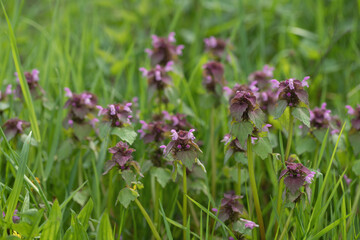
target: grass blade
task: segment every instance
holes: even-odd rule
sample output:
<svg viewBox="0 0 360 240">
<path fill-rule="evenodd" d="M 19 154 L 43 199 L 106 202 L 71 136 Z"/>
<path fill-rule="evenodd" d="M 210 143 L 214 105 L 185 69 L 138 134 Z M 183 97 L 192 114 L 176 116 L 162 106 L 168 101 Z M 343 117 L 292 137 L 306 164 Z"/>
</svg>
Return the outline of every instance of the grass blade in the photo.
<svg viewBox="0 0 360 240">
<path fill-rule="evenodd" d="M 33 130 L 35 139 L 40 142 L 41 140 L 40 130 L 39 129 L 33 103 L 32 100 L 29 88 L 21 68 L 21 64 L 20 64 L 18 51 L 16 43 L 15 35 L 8 17 L 4 6 L 2 0 L 1 3 L 6 20 L 8 25 L 9 33 L 9 38 L 11 46 L 12 53 L 15 66 L 18 76 L 24 100 L 29 111 L 29 114 L 31 126 L 32 130 Z"/>
</svg>

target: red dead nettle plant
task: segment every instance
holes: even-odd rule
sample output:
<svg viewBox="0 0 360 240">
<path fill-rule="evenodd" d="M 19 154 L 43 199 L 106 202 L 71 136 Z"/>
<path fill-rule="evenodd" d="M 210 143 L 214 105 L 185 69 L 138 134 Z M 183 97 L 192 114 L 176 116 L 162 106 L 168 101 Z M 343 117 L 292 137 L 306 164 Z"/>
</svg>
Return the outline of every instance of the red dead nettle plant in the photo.
<svg viewBox="0 0 360 240">
<path fill-rule="evenodd" d="M 275 106 L 273 113 L 275 119 L 280 118 L 284 112 L 286 108 L 289 108 L 289 115 L 288 135 L 288 139 L 286 147 L 284 159 L 286 160 L 289 158 L 291 147 L 293 133 L 294 119 L 295 118 L 299 120 L 308 127 L 310 127 L 310 114 L 308 106 L 308 93 L 304 90 L 304 86 L 309 87 L 307 81 L 310 77 L 306 76 L 302 81 L 294 79 L 290 79 L 280 82 L 274 79 L 270 80 L 273 89 L 275 89 L 278 100 Z M 283 180 L 281 180 L 278 189 L 277 211 L 280 217 L 280 212 L 282 203 L 281 198 L 284 186 Z M 277 222 L 274 228 L 277 229 Z"/>
<path fill-rule="evenodd" d="M 193 133 L 196 129 L 191 129 L 188 131 L 181 130 L 177 131 L 175 129 L 171 130 L 172 136 L 171 134 L 172 139 L 167 146 L 163 145 L 159 147 L 163 149 L 164 155 L 166 157 L 174 164 L 174 170 L 176 175 L 177 167 L 178 165 L 182 165 L 183 179 L 183 225 L 186 229 L 187 225 L 187 182 L 186 169 L 191 170 L 194 164 L 198 164 L 204 169 L 202 164 L 198 158 L 202 152 L 198 146 L 194 141 L 195 137 Z M 186 240 L 186 231 L 184 228 L 183 235 L 184 240 Z"/>
<path fill-rule="evenodd" d="M 222 88 L 223 88 L 225 84 L 224 73 L 224 66 L 219 62 L 215 61 L 211 61 L 203 65 L 203 84 L 210 96 L 214 101 L 212 108 L 211 106 L 210 127 L 210 134 L 211 156 L 211 192 L 214 199 L 216 195 L 216 186 L 217 172 L 216 174 L 217 167 L 216 165 L 217 137 L 215 134 L 215 127 L 216 123 L 215 121 L 216 117 L 215 115 L 218 110 L 218 106 L 223 106 L 219 103 L 223 94 Z"/>
<path fill-rule="evenodd" d="M 138 162 L 134 160 L 132 154 L 135 150 L 135 149 L 129 147 L 127 143 L 120 141 L 115 146 L 108 149 L 108 150 L 112 155 L 112 159 L 107 162 L 105 166 L 105 171 L 103 175 L 107 174 L 111 169 L 116 168 L 124 181 L 125 181 L 125 186 L 119 193 L 117 200 L 126 208 L 127 208 L 132 201 L 135 201 L 147 222 L 156 240 L 161 240 L 161 238 L 148 214 L 138 199 L 139 195 L 138 189 L 143 188 L 143 184 L 140 182 L 140 178 L 143 177 Z M 118 234 L 121 235 L 121 233 Z"/>
<path fill-rule="evenodd" d="M 230 112 L 233 119 L 231 126 L 231 134 L 237 138 L 238 142 L 237 147 L 246 147 L 247 153 L 247 160 L 251 190 L 253 195 L 255 208 L 260 230 L 261 239 L 265 239 L 265 231 L 263 219 L 256 185 L 254 169 L 254 160 L 253 151 L 255 151 L 259 156 L 266 157 L 271 151 L 270 141 L 264 136 L 266 135 L 262 130 L 265 120 L 265 115 L 256 102 L 256 98 L 254 94 L 250 89 L 245 91 L 237 91 L 235 95 L 230 102 Z M 241 182 L 239 180 L 237 189 L 240 189 Z M 255 148 L 253 149 L 253 144 L 255 144 Z"/>
</svg>

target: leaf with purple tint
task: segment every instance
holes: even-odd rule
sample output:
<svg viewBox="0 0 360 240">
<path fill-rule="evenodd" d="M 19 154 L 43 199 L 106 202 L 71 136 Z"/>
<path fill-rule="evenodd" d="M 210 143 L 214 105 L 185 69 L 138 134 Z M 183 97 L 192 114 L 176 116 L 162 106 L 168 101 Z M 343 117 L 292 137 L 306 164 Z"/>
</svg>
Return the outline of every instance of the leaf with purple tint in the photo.
<svg viewBox="0 0 360 240">
<path fill-rule="evenodd" d="M 114 161 L 109 161 L 105 163 L 105 170 L 103 174 L 104 175 L 106 175 L 112 168 L 116 166 L 116 162 Z"/>
<path fill-rule="evenodd" d="M 261 109 L 259 108 L 257 109 L 256 110 L 249 113 L 249 117 L 250 119 L 255 125 L 258 129 L 261 129 L 263 124 L 264 124 L 266 116 L 265 115 Z"/>
<path fill-rule="evenodd" d="M 310 128 L 310 113 L 308 108 L 301 107 L 297 107 L 292 109 L 291 113 L 295 118 L 299 120 L 305 125 Z"/>
<path fill-rule="evenodd" d="M 295 194 L 304 183 L 305 181 L 303 177 L 296 177 L 286 176 L 288 177 L 284 178 L 284 182 L 286 186 L 290 191 L 293 194 Z"/>
<path fill-rule="evenodd" d="M 252 123 L 250 122 L 244 121 L 246 122 L 237 122 L 232 124 L 231 129 L 231 134 L 237 137 L 240 143 L 240 144 L 244 144 L 246 139 L 247 139 L 249 134 L 251 134 L 254 128 Z"/>
<path fill-rule="evenodd" d="M 307 105 L 309 104 L 308 99 L 308 93 L 304 90 L 300 89 L 302 90 L 296 90 L 295 93 L 300 100 L 301 101 L 305 103 Z"/>
<path fill-rule="evenodd" d="M 232 104 L 231 104 L 230 108 L 230 112 L 231 114 L 236 120 L 241 121 L 242 117 L 244 113 L 248 107 L 248 104 L 246 103 L 241 103 L 243 104 L 238 103 L 234 103 Z"/>
<path fill-rule="evenodd" d="M 279 177 L 279 182 L 281 179 L 281 178 L 285 176 L 288 171 L 288 169 L 283 169 L 285 170 L 282 170 Z"/>
<path fill-rule="evenodd" d="M 281 117 L 281 116 L 285 110 L 287 106 L 287 101 L 285 100 L 279 100 L 276 104 L 274 109 L 273 113 L 272 113 L 275 119 L 277 119 Z"/>
<path fill-rule="evenodd" d="M 172 141 L 166 146 L 166 150 L 164 154 L 164 157 L 168 157 L 167 156 L 170 152 L 174 146 L 174 145 L 176 141 Z"/>
</svg>

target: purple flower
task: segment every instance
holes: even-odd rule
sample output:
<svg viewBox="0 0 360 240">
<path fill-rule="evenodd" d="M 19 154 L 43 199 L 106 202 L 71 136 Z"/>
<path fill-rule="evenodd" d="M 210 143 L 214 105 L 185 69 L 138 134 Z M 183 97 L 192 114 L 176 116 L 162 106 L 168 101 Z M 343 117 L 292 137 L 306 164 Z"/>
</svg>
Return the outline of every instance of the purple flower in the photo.
<svg viewBox="0 0 360 240">
<path fill-rule="evenodd" d="M 196 129 L 191 129 L 188 131 L 181 130 L 177 131 L 173 129 L 171 130 L 172 136 L 171 134 L 172 139 L 168 145 L 164 148 L 164 146 L 160 147 L 164 149 L 164 154 L 165 158 L 168 154 L 171 154 L 174 159 L 180 161 L 189 167 L 195 160 L 200 155 L 201 151 L 197 144 L 194 142 L 195 138 L 193 133 Z"/>
<path fill-rule="evenodd" d="M 286 169 L 281 172 L 280 175 L 279 180 L 284 177 L 284 182 L 287 188 L 294 196 L 296 193 L 300 193 L 299 190 L 304 185 L 307 191 L 309 188 L 309 184 L 311 184 L 316 172 L 312 171 L 311 171 L 300 163 L 297 163 L 291 162 L 292 160 L 290 157 L 290 161 L 286 161 Z"/>
<path fill-rule="evenodd" d="M 267 113 L 272 112 L 275 106 L 278 99 L 277 95 L 278 94 L 271 89 L 268 89 L 268 90 L 261 92 L 257 95 L 257 99 L 259 102 L 260 107 L 263 111 Z"/>
<path fill-rule="evenodd" d="M 17 215 L 18 211 L 16 208 L 14 211 L 14 215 L 13 213 L 12 219 L 13 223 L 18 223 L 20 221 L 20 217 Z M 7 217 L 6 216 L 5 212 L 2 212 L 2 213 L 3 218 Z"/>
<path fill-rule="evenodd" d="M 274 68 L 267 65 L 265 65 L 262 71 L 257 71 L 249 75 L 249 81 L 252 82 L 256 81 L 260 89 L 267 89 L 270 84 L 270 80 L 273 76 L 273 72 Z"/>
<path fill-rule="evenodd" d="M 254 111 L 257 107 L 256 102 L 256 98 L 253 92 L 251 91 L 238 91 L 234 97 L 232 99 L 230 103 L 230 112 L 233 117 L 238 121 L 248 121 L 249 119 L 249 113 Z"/>
<path fill-rule="evenodd" d="M 30 72 L 26 72 L 24 73 L 25 79 L 28 85 L 30 91 L 34 98 L 37 98 L 41 96 L 41 94 L 44 94 L 45 92 L 41 87 L 39 84 L 39 70 L 35 69 L 34 69 Z M 20 84 L 18 84 L 16 89 L 15 90 L 15 95 L 20 98 L 22 98 L 22 92 Z M 16 81 L 19 83 L 18 73 L 16 71 L 14 74 L 16 77 Z M 40 90 L 40 94 L 39 92 Z"/>
<path fill-rule="evenodd" d="M 246 91 L 253 91 L 250 86 L 246 85 L 241 85 L 237 83 L 236 83 L 233 88 L 230 88 L 226 86 L 224 87 L 223 88 L 226 97 L 230 99 L 229 100 L 230 102 L 232 98 L 234 98 L 237 92 Z"/>
<path fill-rule="evenodd" d="M 93 94 L 88 92 L 84 92 L 80 94 L 76 94 L 71 92 L 70 88 L 65 88 L 65 95 L 69 98 L 65 104 L 64 107 L 69 109 L 69 111 L 64 123 L 66 124 L 64 125 L 71 127 L 75 123 L 81 124 L 85 123 L 85 120 L 88 114 L 94 111 L 97 103 L 97 97 Z"/>
<path fill-rule="evenodd" d="M 225 40 L 214 38 L 216 37 L 210 36 L 212 37 L 206 38 L 204 39 L 205 47 L 206 51 L 210 52 L 213 56 L 219 60 L 221 60 L 224 55 L 226 49 L 226 45 L 228 44 Z"/>
<path fill-rule="evenodd" d="M 175 63 L 172 61 L 168 61 L 170 62 L 167 62 L 165 67 L 158 65 L 154 68 L 150 70 L 149 71 L 144 68 L 139 68 L 139 69 L 142 73 L 142 75 L 148 79 L 148 84 L 150 88 L 153 88 L 157 90 L 161 90 L 165 89 L 168 85 L 170 85 L 172 80 L 170 76 L 166 73 L 173 70 L 172 69 L 172 65 Z"/>
<path fill-rule="evenodd" d="M 103 121 L 108 122 L 110 122 L 112 127 L 122 127 L 131 124 L 132 114 L 132 109 L 131 111 L 132 103 L 128 102 L 129 103 L 119 104 L 121 103 L 115 104 L 111 104 L 106 108 L 99 106 L 99 105 L 95 107 L 100 110 L 99 111 L 98 116 L 103 116 Z"/>
<path fill-rule="evenodd" d="M 141 129 L 137 131 L 140 133 L 140 137 L 144 140 L 144 143 L 156 142 L 158 143 L 164 140 L 165 133 L 169 131 L 169 127 L 162 121 L 156 121 L 148 123 L 145 123 L 147 122 L 141 120 L 140 122 L 142 125 Z"/>
<path fill-rule="evenodd" d="M 239 219 L 244 222 L 245 222 L 245 228 L 253 229 L 254 227 L 258 227 L 260 226 L 256 224 L 256 223 L 249 220 L 248 220 L 241 218 Z"/>
<path fill-rule="evenodd" d="M 192 127 L 192 125 L 187 121 L 186 116 L 185 114 L 176 113 L 175 115 L 169 115 L 169 119 L 171 127 L 176 130 L 183 130 L 188 129 Z"/>
<path fill-rule="evenodd" d="M 274 79 L 270 81 L 272 84 L 273 88 L 277 89 L 278 99 L 281 100 L 285 100 L 290 107 L 294 107 L 298 106 L 301 102 L 303 102 L 308 105 L 308 94 L 304 89 L 305 86 L 309 87 L 308 86 L 307 79 L 308 81 L 309 77 L 305 77 L 302 81 L 298 80 L 290 79 L 280 82 Z"/>
<path fill-rule="evenodd" d="M 11 95 L 13 91 L 12 90 L 12 86 L 10 83 L 9 85 L 7 85 L 6 89 L 3 94 L 0 90 L 0 101 L 4 101 L 8 95 Z"/>
<path fill-rule="evenodd" d="M 220 62 L 212 61 L 203 65 L 203 83 L 207 90 L 213 93 L 216 93 L 216 86 L 222 86 L 225 84 L 224 75 L 224 69 L 223 65 Z"/>
<path fill-rule="evenodd" d="M 358 104 L 356 108 L 353 108 L 350 106 L 349 105 L 345 106 L 348 110 L 348 114 L 353 116 L 353 117 L 352 121 L 351 119 L 352 127 L 355 131 L 360 131 L 360 104 Z"/>
<path fill-rule="evenodd" d="M 107 174 L 112 168 L 116 167 L 121 170 L 126 170 L 130 168 L 131 166 L 138 167 L 138 165 L 136 161 L 132 161 L 133 157 L 132 154 L 135 150 L 136 149 L 129 148 L 128 144 L 124 142 L 121 141 L 116 144 L 116 146 L 108 149 L 109 151 L 112 155 L 112 160 L 108 161 L 106 164 L 105 169 L 106 169 L 103 175 Z"/>
<path fill-rule="evenodd" d="M 335 133 L 339 132 L 337 124 L 337 120 L 336 118 L 331 116 L 331 110 L 326 109 L 326 103 L 322 103 L 321 108 L 316 107 L 312 110 L 310 110 L 310 124 L 312 128 L 319 129 L 326 129 L 330 127 L 331 131 L 331 134 L 335 134 Z"/>
<path fill-rule="evenodd" d="M 25 128 L 28 128 L 30 125 L 30 123 L 26 121 L 21 120 L 17 118 L 13 118 L 8 120 L 3 124 L 3 126 L 2 127 L 6 136 L 8 139 L 9 140 L 16 136 L 17 135 L 22 134 Z"/>
<path fill-rule="evenodd" d="M 182 51 L 184 47 L 183 45 L 179 45 L 177 46 L 173 44 L 176 40 L 175 39 L 175 33 L 173 32 L 169 34 L 167 38 L 157 37 L 159 36 L 153 35 L 152 36 L 152 43 L 153 49 L 147 49 L 144 51 L 148 53 L 148 54 L 151 59 L 152 64 L 155 65 L 159 64 L 163 66 L 165 66 L 168 62 L 176 60 L 178 55 L 182 55 Z"/>
<path fill-rule="evenodd" d="M 343 175 L 345 181 L 348 186 L 349 186 L 352 181 L 352 179 L 350 179 L 345 173 L 344 176 Z"/>
<path fill-rule="evenodd" d="M 240 203 L 238 199 L 242 198 L 242 197 L 235 194 L 233 190 L 224 194 L 224 198 L 221 201 L 221 203 L 218 216 L 220 220 L 224 222 L 228 221 L 232 223 L 238 220 L 243 212 L 243 205 L 241 204 Z"/>
</svg>

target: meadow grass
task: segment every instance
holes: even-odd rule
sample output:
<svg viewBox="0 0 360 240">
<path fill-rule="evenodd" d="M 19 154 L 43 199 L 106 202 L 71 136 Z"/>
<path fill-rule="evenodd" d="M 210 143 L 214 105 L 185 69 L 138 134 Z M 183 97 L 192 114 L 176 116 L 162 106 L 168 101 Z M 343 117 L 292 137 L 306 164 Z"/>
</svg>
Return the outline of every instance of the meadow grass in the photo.
<svg viewBox="0 0 360 240">
<path fill-rule="evenodd" d="M 309 92 L 310 109 L 327 101 L 327 107 L 342 120 L 339 135 L 332 135 L 326 130 L 315 146 L 307 146 L 298 128 L 299 121 L 295 122 L 292 143 L 287 151 L 288 133 L 288 112 L 279 120 L 271 120 L 274 127 L 272 133 L 277 144 L 264 160 L 255 154 L 254 159 L 255 183 L 264 221 L 266 239 L 360 239 L 359 201 L 360 195 L 359 155 L 355 154 L 348 137 L 351 124 L 344 105 L 360 104 L 360 25 L 360 1 L 264 0 L 247 1 L 227 0 L 199 0 L 195 1 L 147 0 L 132 1 L 110 0 L 46 1 L 2 0 L 3 10 L 0 15 L 0 91 L 8 84 L 16 85 L 14 72 L 22 73 L 35 68 L 40 71 L 40 84 L 46 93 L 46 100 L 32 98 L 25 80 L 20 77 L 21 88 L 24 95 L 23 102 L 10 100 L 10 108 L 0 116 L 0 127 L 8 119 L 15 117 L 31 122 L 32 135 L 7 141 L 1 129 L 0 158 L 0 212 L 6 212 L 6 217 L 0 220 L 0 236 L 6 240 L 9 228 L 46 239 L 125 239 L 151 239 L 156 230 L 162 239 L 181 239 L 184 231 L 185 239 L 225 239 L 235 234 L 210 209 L 218 208 L 224 193 L 230 190 L 240 189 L 249 219 L 258 223 L 247 167 L 240 169 L 242 185 L 237 186 L 237 166 L 233 158 L 224 164 L 224 146 L 220 141 L 230 130 L 228 104 L 213 104 L 202 84 L 202 65 L 210 59 L 205 52 L 203 39 L 212 36 L 230 40 L 232 46 L 227 49 L 232 61 L 225 64 L 225 78 L 230 86 L 247 83 L 249 74 L 268 64 L 275 67 L 274 78 L 279 79 L 311 77 Z M 100 105 L 139 99 L 139 119 L 147 120 L 162 109 L 149 96 L 147 81 L 138 70 L 140 66 L 150 68 L 150 61 L 143 49 L 151 47 L 151 35 L 167 36 L 172 31 L 176 32 L 176 44 L 184 44 L 183 56 L 179 56 L 180 68 L 172 74 L 173 84 L 166 94 L 171 98 L 166 110 L 187 114 L 188 120 L 196 130 L 196 138 L 202 142 L 200 159 L 208 171 L 199 178 L 188 178 L 186 195 L 188 212 L 184 219 L 182 200 L 183 189 L 181 177 L 162 188 L 150 172 L 145 172 L 139 197 L 126 208 L 117 201 L 119 192 L 124 186 L 124 181 L 115 170 L 103 175 L 105 162 L 112 158 L 107 149 L 120 140 L 103 127 L 98 138 L 93 133 L 88 141 L 71 142 L 71 132 L 63 128 L 63 121 L 68 111 L 63 108 L 66 101 L 64 88 L 69 87 L 75 93 L 86 91 L 96 94 Z M 288 152 L 298 155 L 304 165 L 320 172 L 311 186 L 312 192 L 310 202 L 304 199 L 293 208 L 281 203 L 282 190 L 278 175 Z M 134 158 L 144 170 L 149 159 L 148 146 L 138 136 L 131 147 L 135 149 Z M 28 222 L 18 226 L 11 224 L 11 214 L 17 208 Z M 254 239 L 260 239 L 260 231 L 256 227 L 250 235 Z M 348 186 L 343 179 L 344 173 L 353 180 Z"/>
</svg>

